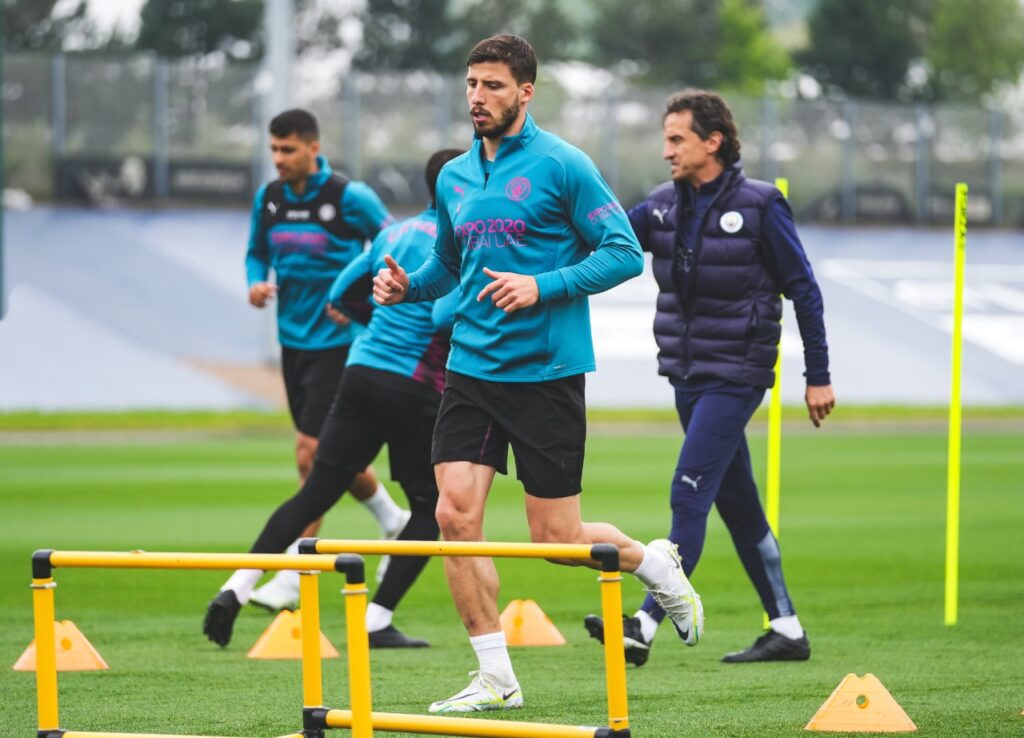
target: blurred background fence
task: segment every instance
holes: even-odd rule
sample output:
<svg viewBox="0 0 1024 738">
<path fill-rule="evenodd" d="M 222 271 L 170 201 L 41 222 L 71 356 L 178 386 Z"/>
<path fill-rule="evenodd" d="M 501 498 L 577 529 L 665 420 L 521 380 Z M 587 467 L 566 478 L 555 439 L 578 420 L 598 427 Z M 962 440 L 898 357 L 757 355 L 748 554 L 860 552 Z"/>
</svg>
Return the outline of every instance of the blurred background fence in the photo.
<svg viewBox="0 0 1024 738">
<path fill-rule="evenodd" d="M 24 191 L 35 200 L 102 205 L 212 205 L 245 207 L 267 168 L 263 113 L 267 82 L 257 66 L 226 64 L 200 57 L 172 61 L 145 54 L 115 56 L 9 54 L 4 58 L 3 83 L 6 187 Z M 828 223 L 951 223 L 954 181 L 970 184 L 971 225 L 1024 226 L 1024 109 L 987 109 L 977 106 L 879 103 L 845 99 L 809 99 L 731 94 L 728 98 L 739 121 L 746 172 L 767 180 L 783 175 L 793 180 L 792 201 L 801 220 Z M 421 181 L 422 161 L 437 147 L 465 144 L 472 138 L 459 78 L 423 72 L 365 74 L 353 71 L 326 93 L 296 102 L 320 116 L 325 150 L 335 167 L 370 183 L 396 211 L 416 208 L 427 198 Z M 538 96 L 530 107 L 538 122 L 586 150 L 627 205 L 635 202 L 666 177 L 659 136 L 662 108 L 671 88 L 635 87 L 614 79 L 601 86 L 574 84 L 568 74 L 540 79 Z"/>
</svg>

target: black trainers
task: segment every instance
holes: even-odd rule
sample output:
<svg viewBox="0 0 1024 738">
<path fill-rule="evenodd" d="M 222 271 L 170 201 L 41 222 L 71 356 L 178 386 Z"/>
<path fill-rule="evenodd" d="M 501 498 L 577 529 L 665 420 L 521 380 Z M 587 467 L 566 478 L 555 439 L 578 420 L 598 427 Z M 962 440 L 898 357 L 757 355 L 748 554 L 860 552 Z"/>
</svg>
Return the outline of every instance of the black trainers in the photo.
<svg viewBox="0 0 1024 738">
<path fill-rule="evenodd" d="M 623 615 L 623 637 L 626 661 L 640 667 L 647 662 L 650 651 L 650 643 L 644 639 L 638 617 L 628 617 Z M 590 636 L 604 644 L 604 626 L 602 617 L 592 614 L 584 617 L 584 625 Z"/>
<path fill-rule="evenodd" d="M 231 639 L 234 623 L 241 607 L 237 597 L 233 590 L 228 589 L 222 591 L 209 603 L 203 625 L 203 632 L 211 641 L 222 647 L 226 647 Z"/>
<path fill-rule="evenodd" d="M 428 642 L 424 640 L 410 637 L 406 635 L 393 626 L 390 625 L 380 630 L 374 631 L 369 633 L 369 646 L 371 649 L 376 648 L 424 648 L 429 646 Z"/>
<path fill-rule="evenodd" d="M 720 661 L 727 663 L 738 663 L 776 661 L 802 661 L 810 659 L 810 646 L 806 633 L 798 639 L 789 638 L 773 630 L 769 630 L 759 637 L 751 646 L 744 650 L 727 654 Z"/>
</svg>

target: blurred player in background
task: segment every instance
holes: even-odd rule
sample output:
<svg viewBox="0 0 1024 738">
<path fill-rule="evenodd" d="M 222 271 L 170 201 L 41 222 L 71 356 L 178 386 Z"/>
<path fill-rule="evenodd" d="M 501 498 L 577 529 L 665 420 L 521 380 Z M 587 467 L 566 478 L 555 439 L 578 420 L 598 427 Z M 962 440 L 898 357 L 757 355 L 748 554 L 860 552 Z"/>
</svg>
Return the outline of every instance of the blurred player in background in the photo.
<svg viewBox="0 0 1024 738">
<path fill-rule="evenodd" d="M 301 482 L 305 481 L 313 464 L 321 428 L 342 377 L 349 349 L 358 330 L 332 321 L 324 312 L 324 298 L 337 274 L 364 250 L 365 242 L 375 237 L 393 219 L 379 197 L 364 183 L 351 181 L 333 171 L 320 149 L 318 120 L 307 111 L 293 108 L 276 116 L 269 124 L 271 152 L 279 178 L 262 186 L 255 196 L 246 264 L 250 303 L 260 310 L 276 297 L 278 336 L 282 348 L 281 361 L 289 408 L 296 430 L 296 462 Z M 410 514 L 397 506 L 369 468 L 351 483 L 351 492 L 375 516 L 384 537 L 393 538 L 406 524 Z M 280 571 L 271 581 L 242 600 L 274 610 L 294 607 L 298 597 L 298 573 Z M 321 522 L 316 519 L 301 535 L 316 536 Z M 277 282 L 267 281 L 272 268 Z"/>
</svg>

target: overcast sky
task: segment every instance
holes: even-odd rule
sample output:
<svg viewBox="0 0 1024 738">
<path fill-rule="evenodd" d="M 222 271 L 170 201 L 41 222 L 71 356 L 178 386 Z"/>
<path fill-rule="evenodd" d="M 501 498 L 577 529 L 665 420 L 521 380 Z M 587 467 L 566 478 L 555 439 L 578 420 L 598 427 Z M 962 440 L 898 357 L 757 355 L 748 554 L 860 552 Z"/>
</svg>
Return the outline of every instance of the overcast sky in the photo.
<svg viewBox="0 0 1024 738">
<path fill-rule="evenodd" d="M 88 14 L 97 21 L 101 28 L 108 29 L 116 23 L 124 30 L 135 30 L 138 25 L 138 15 L 144 0 L 88 0 Z M 76 0 L 61 0 L 74 5 Z"/>
</svg>

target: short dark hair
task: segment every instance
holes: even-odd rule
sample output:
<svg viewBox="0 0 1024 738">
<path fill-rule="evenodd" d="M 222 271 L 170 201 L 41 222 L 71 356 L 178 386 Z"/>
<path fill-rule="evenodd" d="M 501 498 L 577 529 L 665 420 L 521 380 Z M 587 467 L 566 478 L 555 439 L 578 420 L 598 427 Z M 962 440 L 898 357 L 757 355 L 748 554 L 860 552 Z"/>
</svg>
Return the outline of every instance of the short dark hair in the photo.
<svg viewBox="0 0 1024 738">
<path fill-rule="evenodd" d="M 716 93 L 703 90 L 686 89 L 669 97 L 662 120 L 670 114 L 690 111 L 692 116 L 691 129 L 703 140 L 707 140 L 714 131 L 722 134 L 722 141 L 716 155 L 720 163 L 728 167 L 740 160 L 741 145 L 738 136 L 737 129 L 730 110 L 723 98 Z"/>
<path fill-rule="evenodd" d="M 273 136 L 279 138 L 285 138 L 294 134 L 307 142 L 319 140 L 320 134 L 318 122 L 315 116 L 307 110 L 301 109 L 290 109 L 279 114 L 272 119 L 269 125 L 269 133 Z"/>
<path fill-rule="evenodd" d="M 477 43 L 470 53 L 467 60 L 467 66 L 481 63 L 500 62 L 507 64 L 518 85 L 528 82 L 535 83 L 537 73 L 537 61 L 536 54 L 532 46 L 524 39 L 518 36 L 509 34 L 500 34 L 483 40 Z"/>
<path fill-rule="evenodd" d="M 460 149 L 444 149 L 436 152 L 428 159 L 425 170 L 425 178 L 432 203 L 435 202 L 436 184 L 439 174 L 443 166 L 449 161 L 466 152 Z"/>
</svg>

